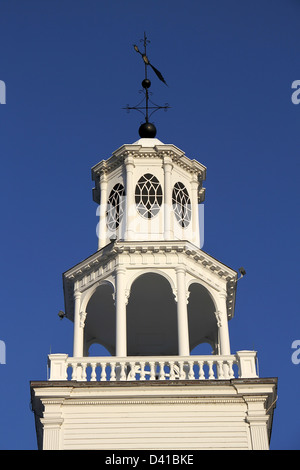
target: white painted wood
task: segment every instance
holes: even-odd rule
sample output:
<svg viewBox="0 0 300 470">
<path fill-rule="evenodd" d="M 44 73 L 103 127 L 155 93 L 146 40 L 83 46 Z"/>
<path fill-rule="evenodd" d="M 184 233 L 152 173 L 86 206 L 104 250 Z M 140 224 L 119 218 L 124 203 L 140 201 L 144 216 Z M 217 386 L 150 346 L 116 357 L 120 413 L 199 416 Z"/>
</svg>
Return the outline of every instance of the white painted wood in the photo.
<svg viewBox="0 0 300 470">
<path fill-rule="evenodd" d="M 200 384 L 193 386 L 186 382 L 170 383 L 167 387 L 162 381 L 159 387 L 156 382 L 149 382 L 136 388 L 135 381 L 123 387 L 120 382 L 109 387 L 95 384 L 92 388 L 84 384 L 66 387 L 47 387 L 45 383 L 32 383 L 34 403 L 41 402 L 45 408 L 43 422 L 45 436 L 43 448 L 80 449 L 170 449 L 174 450 L 185 449 L 264 449 L 269 447 L 270 422 L 271 418 L 270 411 L 266 414 L 267 404 L 273 400 L 275 391 L 275 381 L 261 379 L 258 391 L 251 381 L 240 383 L 237 392 L 236 381 L 226 381 L 219 385 L 217 381 L 207 382 L 205 386 Z"/>
</svg>

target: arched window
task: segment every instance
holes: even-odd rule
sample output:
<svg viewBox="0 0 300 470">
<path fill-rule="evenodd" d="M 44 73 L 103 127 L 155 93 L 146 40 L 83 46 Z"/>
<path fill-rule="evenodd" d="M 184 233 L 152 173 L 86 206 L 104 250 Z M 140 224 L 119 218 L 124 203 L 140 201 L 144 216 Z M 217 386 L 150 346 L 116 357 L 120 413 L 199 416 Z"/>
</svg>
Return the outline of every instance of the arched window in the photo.
<svg viewBox="0 0 300 470">
<path fill-rule="evenodd" d="M 109 198 L 107 202 L 107 206 L 106 219 L 107 226 L 111 231 L 115 231 L 118 227 L 122 219 L 124 213 L 125 203 L 125 189 L 122 184 L 118 183 L 113 188 L 110 193 Z"/>
<path fill-rule="evenodd" d="M 177 182 L 174 186 L 172 194 L 172 199 L 173 209 L 177 220 L 180 225 L 184 228 L 188 226 L 190 222 L 191 218 L 191 203 L 189 195 L 187 190 L 183 183 Z"/>
<path fill-rule="evenodd" d="M 137 207 L 137 209 L 141 216 L 147 219 L 154 217 L 159 211 L 162 204 L 162 188 L 158 180 L 154 175 L 150 174 L 144 174 L 139 180 L 136 186 L 135 191 L 135 200 Z"/>
</svg>

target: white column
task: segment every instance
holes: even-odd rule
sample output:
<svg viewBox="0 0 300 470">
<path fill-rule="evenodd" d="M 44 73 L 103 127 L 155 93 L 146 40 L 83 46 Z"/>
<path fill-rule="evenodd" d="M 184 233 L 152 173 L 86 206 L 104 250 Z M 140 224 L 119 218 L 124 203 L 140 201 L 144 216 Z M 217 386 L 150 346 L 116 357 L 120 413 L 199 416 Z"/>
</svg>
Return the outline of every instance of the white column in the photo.
<svg viewBox="0 0 300 470">
<path fill-rule="evenodd" d="M 164 180 L 164 239 L 167 240 L 174 238 L 173 233 L 171 226 L 172 200 L 172 182 L 171 178 L 172 170 L 173 166 L 171 157 L 166 154 L 163 158 Z"/>
<path fill-rule="evenodd" d="M 177 284 L 177 313 L 178 335 L 178 354 L 181 356 L 187 356 L 190 354 L 189 343 L 188 317 L 187 308 L 187 294 L 186 290 L 185 269 L 182 267 L 178 267 L 176 270 Z"/>
<path fill-rule="evenodd" d="M 198 199 L 198 188 L 199 186 L 197 173 L 192 174 L 191 187 L 191 200 L 192 222 L 192 241 L 195 245 L 199 247 L 200 245 L 200 231 L 199 222 Z"/>
<path fill-rule="evenodd" d="M 99 250 L 105 246 L 107 241 L 106 239 L 107 237 L 106 215 L 107 201 L 107 178 L 105 173 L 102 173 L 100 177 L 100 198 L 99 215 L 98 238 L 98 248 Z"/>
<path fill-rule="evenodd" d="M 217 321 L 218 325 L 219 341 L 219 350 L 221 355 L 230 355 L 230 344 L 228 324 L 227 310 L 227 306 L 226 302 L 227 294 L 224 292 L 220 292 L 218 300 L 219 309 L 216 313 Z"/>
<path fill-rule="evenodd" d="M 116 289 L 115 294 L 116 320 L 116 356 L 121 357 L 127 356 L 127 332 L 126 305 L 126 297 L 125 293 L 126 283 L 126 269 L 120 266 L 116 268 L 115 289 Z"/>
<path fill-rule="evenodd" d="M 134 159 L 131 155 L 127 155 L 124 160 L 126 171 L 126 190 L 125 194 L 126 198 L 126 220 L 125 239 L 128 240 L 134 239 L 134 228 L 132 225 L 135 213 L 135 200 L 134 196 L 135 190 L 135 186 L 133 177 L 134 175 Z"/>
<path fill-rule="evenodd" d="M 265 401 L 264 397 L 257 397 L 255 400 L 251 401 L 251 398 L 246 398 L 247 406 L 248 410 L 247 411 L 246 422 L 249 423 L 251 439 L 252 446 L 252 450 L 269 450 L 269 442 L 267 425 L 270 416 L 266 414 L 265 407 Z"/>
<path fill-rule="evenodd" d="M 81 294 L 79 291 L 75 291 L 74 294 L 74 335 L 73 352 L 73 356 L 76 357 L 82 357 L 83 355 L 83 335 L 84 329 L 82 328 L 82 324 L 80 316 Z"/>
</svg>

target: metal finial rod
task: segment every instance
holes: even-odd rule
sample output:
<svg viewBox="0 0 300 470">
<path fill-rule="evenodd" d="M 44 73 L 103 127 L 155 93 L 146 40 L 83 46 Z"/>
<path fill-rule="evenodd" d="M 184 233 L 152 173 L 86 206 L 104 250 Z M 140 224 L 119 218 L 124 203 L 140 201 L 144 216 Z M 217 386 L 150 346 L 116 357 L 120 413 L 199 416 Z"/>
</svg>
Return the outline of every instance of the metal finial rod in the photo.
<svg viewBox="0 0 300 470">
<path fill-rule="evenodd" d="M 156 129 L 153 124 L 149 123 L 149 119 L 152 114 L 159 109 L 165 109 L 169 108 L 168 104 L 161 106 L 157 105 L 150 100 L 149 95 L 149 89 L 151 85 L 151 82 L 148 78 L 148 67 L 150 66 L 155 73 L 158 78 L 166 85 L 167 85 L 165 80 L 160 71 L 153 66 L 150 62 L 147 55 L 147 45 L 150 41 L 148 40 L 145 31 L 144 34 L 144 38 L 139 41 L 143 43 L 144 49 L 142 53 L 136 44 L 133 46 L 136 52 L 140 54 L 143 60 L 145 67 L 145 77 L 142 82 L 142 86 L 144 90 L 144 96 L 143 102 L 145 98 L 145 106 L 141 106 L 142 101 L 135 106 L 131 107 L 128 104 L 125 109 L 129 110 L 134 109 L 141 112 L 144 110 L 145 112 L 144 116 L 146 122 L 142 124 L 139 131 L 140 135 L 143 134 L 143 136 L 150 135 L 152 136 L 156 134 Z M 149 102 L 154 105 L 149 107 Z M 149 115 L 149 110 L 153 110 L 151 111 Z"/>
<path fill-rule="evenodd" d="M 143 57 L 147 57 L 147 42 L 151 42 L 147 40 L 146 34 L 144 31 L 144 53 Z M 147 79 L 147 65 L 148 65 L 145 60 L 144 58 L 145 66 L 145 79 Z"/>
</svg>

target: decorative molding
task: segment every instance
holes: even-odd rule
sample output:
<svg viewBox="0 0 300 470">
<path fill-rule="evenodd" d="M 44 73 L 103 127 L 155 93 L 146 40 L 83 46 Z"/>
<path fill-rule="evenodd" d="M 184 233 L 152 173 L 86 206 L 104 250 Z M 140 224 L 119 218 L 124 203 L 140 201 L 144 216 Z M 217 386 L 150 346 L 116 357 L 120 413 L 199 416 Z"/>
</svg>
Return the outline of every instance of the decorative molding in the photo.
<svg viewBox="0 0 300 470">
<path fill-rule="evenodd" d="M 232 398 L 210 398 L 204 397 L 194 398 L 184 398 L 180 399 L 176 397 L 176 398 L 157 399 L 155 398 L 143 398 L 139 399 L 135 398 L 134 399 L 130 398 L 118 399 L 114 398 L 110 399 L 98 399 L 84 400 L 73 398 L 68 399 L 64 403 L 64 405 L 76 406 L 89 405 L 152 405 L 162 405 L 169 404 L 167 405 L 178 404 L 190 404 L 192 405 L 197 404 L 201 405 L 202 404 L 237 404 L 235 403 L 243 404 L 244 400 L 240 397 Z"/>
<path fill-rule="evenodd" d="M 96 183 L 96 187 L 94 191 L 94 200 L 97 202 L 98 193 L 97 188 L 99 186 L 98 181 L 103 172 L 107 174 L 113 171 L 120 166 L 125 163 L 125 159 L 129 157 L 132 159 L 152 159 L 154 158 L 163 160 L 166 156 L 172 160 L 172 164 L 175 164 L 179 167 L 192 174 L 195 173 L 199 175 L 199 180 L 202 181 L 206 179 L 206 167 L 196 160 L 188 158 L 182 150 L 171 144 L 167 144 L 157 145 L 150 148 L 142 147 L 141 145 L 131 144 L 127 144 L 114 151 L 112 155 L 108 159 L 100 161 L 100 162 L 92 167 L 92 178 Z"/>
<path fill-rule="evenodd" d="M 80 312 L 80 327 L 83 328 L 84 328 L 85 324 L 86 316 L 87 316 L 87 312 Z"/>
<path fill-rule="evenodd" d="M 218 310 L 216 311 L 215 312 L 216 319 L 217 321 L 217 325 L 219 329 L 222 325 L 222 312 Z"/>
</svg>

